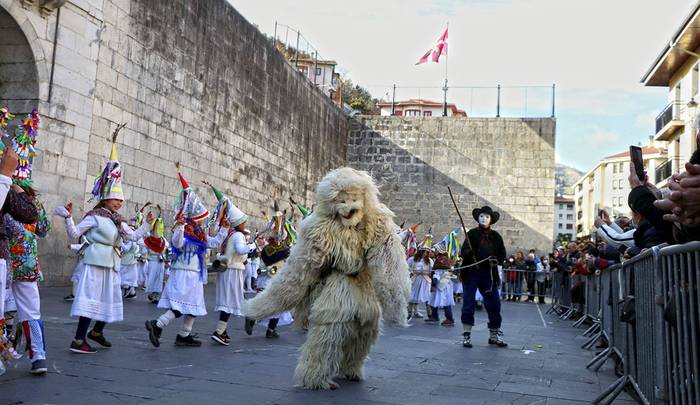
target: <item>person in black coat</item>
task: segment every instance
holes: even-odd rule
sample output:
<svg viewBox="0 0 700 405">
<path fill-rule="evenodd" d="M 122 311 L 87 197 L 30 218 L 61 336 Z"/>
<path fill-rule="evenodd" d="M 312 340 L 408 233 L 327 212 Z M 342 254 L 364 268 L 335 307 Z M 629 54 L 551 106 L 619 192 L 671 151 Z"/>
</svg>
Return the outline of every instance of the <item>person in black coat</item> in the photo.
<svg viewBox="0 0 700 405">
<path fill-rule="evenodd" d="M 502 347 L 508 346 L 501 338 L 501 326 L 502 318 L 500 312 L 501 305 L 498 290 L 500 283 L 496 264 L 505 261 L 506 253 L 502 237 L 490 227 L 497 222 L 500 216 L 498 212 L 494 211 L 488 206 L 472 210 L 472 215 L 479 225 L 468 231 L 465 241 L 461 249 L 461 256 L 463 260 L 463 266 L 469 266 L 461 270 L 461 276 L 464 292 L 461 319 L 463 326 L 463 347 L 472 347 L 471 338 L 471 331 L 474 324 L 475 300 L 475 294 L 478 289 L 483 297 L 484 305 L 488 315 L 489 338 L 488 343 Z"/>
</svg>

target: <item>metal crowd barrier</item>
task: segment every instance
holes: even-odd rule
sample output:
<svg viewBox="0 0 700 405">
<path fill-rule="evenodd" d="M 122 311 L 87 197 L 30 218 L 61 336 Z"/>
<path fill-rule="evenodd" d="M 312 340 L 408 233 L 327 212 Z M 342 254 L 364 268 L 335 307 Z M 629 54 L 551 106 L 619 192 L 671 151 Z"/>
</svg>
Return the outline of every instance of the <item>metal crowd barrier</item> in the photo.
<svg viewBox="0 0 700 405">
<path fill-rule="evenodd" d="M 586 301 L 584 307 L 584 317 L 594 323 L 584 334 L 591 337 L 582 347 L 589 349 L 597 342 L 607 343 L 607 347 L 586 366 L 596 371 L 609 359 L 614 359 L 620 378 L 604 390 L 592 403 L 612 404 L 623 390 L 628 390 L 642 404 L 700 404 L 700 241 L 660 249 L 654 248 L 622 264 L 602 270 L 599 275 L 586 277 Z M 558 277 L 555 272 L 552 308 L 564 308 L 566 272 Z M 575 324 L 579 326 L 584 322 L 580 320 Z"/>
<path fill-rule="evenodd" d="M 539 300 L 540 298 L 545 302 L 550 301 L 551 303 L 553 298 L 552 291 L 552 287 L 548 287 L 552 282 L 552 272 L 538 272 L 520 269 L 510 269 L 504 268 L 502 271 L 501 284 L 502 282 L 501 295 L 502 300 L 513 299 L 517 301 L 524 299 L 528 299 Z M 537 281 L 538 275 L 544 278 L 544 283 L 538 283 Z M 527 283 L 529 279 L 533 280 L 532 284 Z M 529 286 L 533 289 L 528 288 Z"/>
<path fill-rule="evenodd" d="M 571 280 L 570 273 L 559 271 L 552 273 L 552 304 L 547 313 L 554 313 L 558 315 L 563 319 L 570 317 L 574 310 L 571 300 Z"/>
</svg>

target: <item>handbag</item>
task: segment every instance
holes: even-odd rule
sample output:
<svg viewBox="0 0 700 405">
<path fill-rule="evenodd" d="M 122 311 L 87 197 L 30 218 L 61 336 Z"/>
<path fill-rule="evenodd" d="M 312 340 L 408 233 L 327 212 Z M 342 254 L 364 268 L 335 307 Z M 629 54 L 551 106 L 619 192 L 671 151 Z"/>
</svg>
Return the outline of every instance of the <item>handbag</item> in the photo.
<svg viewBox="0 0 700 405">
<path fill-rule="evenodd" d="M 626 296 L 621 302 L 620 300 L 621 305 L 620 310 L 620 321 L 634 325 L 636 322 L 635 300 L 634 296 Z"/>
</svg>

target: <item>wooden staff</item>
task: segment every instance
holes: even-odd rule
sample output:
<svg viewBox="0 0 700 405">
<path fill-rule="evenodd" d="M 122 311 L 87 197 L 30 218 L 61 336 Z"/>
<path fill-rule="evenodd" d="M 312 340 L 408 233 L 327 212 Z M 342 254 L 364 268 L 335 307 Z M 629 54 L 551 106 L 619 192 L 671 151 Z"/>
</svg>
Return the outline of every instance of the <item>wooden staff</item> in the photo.
<svg viewBox="0 0 700 405">
<path fill-rule="evenodd" d="M 468 236 L 468 232 L 465 225 L 464 221 L 453 195 L 451 188 L 447 185 L 448 191 L 454 206 L 457 214 L 460 220 L 462 228 L 465 234 L 465 239 L 467 244 L 469 248 L 472 253 L 473 258 L 475 259 L 475 253 L 472 246 Z"/>
</svg>

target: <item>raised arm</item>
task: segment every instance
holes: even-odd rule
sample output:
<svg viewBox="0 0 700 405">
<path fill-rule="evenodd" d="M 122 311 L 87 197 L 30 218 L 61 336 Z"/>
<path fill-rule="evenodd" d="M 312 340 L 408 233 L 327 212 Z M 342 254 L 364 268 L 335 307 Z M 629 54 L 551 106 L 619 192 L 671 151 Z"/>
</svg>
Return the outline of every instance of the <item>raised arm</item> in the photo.
<svg viewBox="0 0 700 405">
<path fill-rule="evenodd" d="M 68 237 L 73 239 L 77 239 L 81 236 L 88 232 L 92 228 L 98 226 L 97 220 L 94 216 L 90 215 L 84 218 L 78 225 L 75 225 L 72 216 L 65 218 L 65 225 Z"/>
<path fill-rule="evenodd" d="M 221 246 L 227 235 L 229 230 L 229 228 L 225 227 L 220 227 L 218 232 L 216 236 L 207 238 L 207 247 L 211 249 L 215 249 Z"/>
<path fill-rule="evenodd" d="M 299 306 L 304 307 L 306 299 L 309 293 L 309 289 L 317 283 L 328 258 L 324 254 L 319 248 L 321 244 L 309 239 L 311 232 L 307 231 L 314 224 L 307 222 L 310 217 L 300 225 L 298 242 L 291 248 L 290 254 L 285 264 L 277 273 L 263 291 L 254 298 L 244 303 L 244 313 L 249 317 L 255 319 L 264 319 Z M 306 315 L 300 314 L 302 318 Z"/>
<path fill-rule="evenodd" d="M 16 221 L 26 224 L 32 224 L 37 222 L 38 218 L 38 212 L 30 197 L 25 192 L 17 192 L 11 189 L 6 196 L 2 211 L 11 215 Z"/>
<path fill-rule="evenodd" d="M 126 239 L 130 241 L 137 241 L 142 238 L 151 231 L 152 225 L 145 221 L 137 230 L 132 230 L 126 223 L 122 222 L 121 225 L 122 229 L 124 230 L 126 235 Z"/>
</svg>

